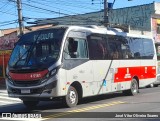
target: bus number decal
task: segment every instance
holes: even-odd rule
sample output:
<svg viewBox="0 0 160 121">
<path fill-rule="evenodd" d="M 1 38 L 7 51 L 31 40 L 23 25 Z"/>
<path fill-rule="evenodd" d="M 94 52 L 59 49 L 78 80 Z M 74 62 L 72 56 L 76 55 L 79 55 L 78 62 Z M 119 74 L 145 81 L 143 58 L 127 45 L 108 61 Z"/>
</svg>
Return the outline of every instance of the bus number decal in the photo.
<svg viewBox="0 0 160 121">
<path fill-rule="evenodd" d="M 127 72 L 124 77 L 125 78 L 131 78 L 131 74 L 129 72 L 129 68 L 127 68 Z"/>
</svg>

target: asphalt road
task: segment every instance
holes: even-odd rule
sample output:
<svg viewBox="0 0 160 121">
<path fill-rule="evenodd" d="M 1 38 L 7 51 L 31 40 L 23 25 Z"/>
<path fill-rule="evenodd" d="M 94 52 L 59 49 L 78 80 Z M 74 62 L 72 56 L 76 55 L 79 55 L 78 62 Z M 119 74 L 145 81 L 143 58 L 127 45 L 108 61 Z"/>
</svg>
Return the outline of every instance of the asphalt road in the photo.
<svg viewBox="0 0 160 121">
<path fill-rule="evenodd" d="M 23 117 L 26 112 L 29 114 L 35 114 L 34 116 L 38 116 L 40 115 L 44 117 L 42 119 L 40 118 L 36 120 L 42 120 L 49 121 L 53 120 L 64 121 L 64 120 L 69 121 L 85 121 L 83 120 L 92 121 L 112 120 L 116 120 L 129 121 L 127 120 L 136 121 L 146 121 L 150 120 L 159 121 L 160 119 L 160 85 L 159 87 L 151 88 L 146 88 L 140 89 L 140 93 L 138 95 L 134 96 L 125 96 L 121 93 L 120 92 L 99 96 L 92 97 L 83 99 L 80 103 L 80 104 L 73 108 L 66 108 L 61 101 L 47 102 L 41 102 L 34 110 L 30 110 L 25 107 L 22 103 L 18 103 L 0 106 L 0 112 L 3 113 L 16 113 L 20 114 L 22 115 L 19 115 Z M 13 118 L 11 119 L 6 119 L 9 120 L 14 120 Z M 19 118 L 18 120 L 23 120 Z M 159 118 L 156 117 L 158 116 Z"/>
</svg>

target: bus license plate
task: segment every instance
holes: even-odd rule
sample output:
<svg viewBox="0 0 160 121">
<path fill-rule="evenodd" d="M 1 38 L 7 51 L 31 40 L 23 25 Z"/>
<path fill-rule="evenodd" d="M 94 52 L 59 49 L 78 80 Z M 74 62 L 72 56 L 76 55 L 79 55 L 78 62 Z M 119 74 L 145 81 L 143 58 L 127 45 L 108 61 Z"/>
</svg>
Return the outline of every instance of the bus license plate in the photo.
<svg viewBox="0 0 160 121">
<path fill-rule="evenodd" d="M 22 89 L 21 92 L 23 94 L 25 94 L 30 93 L 30 89 Z"/>
</svg>

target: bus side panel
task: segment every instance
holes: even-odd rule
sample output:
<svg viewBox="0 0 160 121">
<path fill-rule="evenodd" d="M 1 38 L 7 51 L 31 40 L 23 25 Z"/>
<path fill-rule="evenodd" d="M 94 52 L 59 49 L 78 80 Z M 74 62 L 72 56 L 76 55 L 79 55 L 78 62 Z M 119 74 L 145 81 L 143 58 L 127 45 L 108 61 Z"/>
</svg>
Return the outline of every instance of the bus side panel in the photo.
<svg viewBox="0 0 160 121">
<path fill-rule="evenodd" d="M 118 68 L 118 72 L 115 76 L 115 82 L 120 83 L 125 82 L 124 85 L 125 83 L 125 89 L 129 89 L 130 87 L 131 82 L 132 78 L 136 76 L 139 80 L 139 87 L 143 87 L 147 85 L 149 85 L 149 84 L 154 82 L 156 78 L 156 61 L 154 60 L 135 60 L 137 61 L 133 60 L 121 60 L 120 63 L 120 67 Z M 123 90 L 122 88 L 119 90 Z M 119 83 L 118 85 L 120 85 Z M 119 80 L 116 80 L 117 79 Z"/>
<path fill-rule="evenodd" d="M 120 62 L 119 64 L 119 60 L 112 60 L 111 70 L 114 71 L 110 74 L 113 74 L 111 82 L 111 92 L 114 92 L 118 90 L 117 85 L 117 83 L 115 83 L 115 79 L 119 79 L 117 78 L 115 78 L 115 74 L 118 73 L 118 69 Z"/>
<path fill-rule="evenodd" d="M 154 82 L 155 80 L 156 82 L 156 72 L 157 74 L 156 69 L 157 69 L 156 60 L 141 60 L 141 77 L 139 81 L 139 87 L 144 87 Z"/>
<path fill-rule="evenodd" d="M 94 93 L 95 87 L 93 84 L 93 78 L 92 63 L 91 61 L 87 61 L 87 62 L 77 65 L 73 68 L 71 68 L 67 70 L 66 68 L 65 72 L 66 71 L 67 82 L 66 80 L 66 94 L 67 92 L 67 91 L 70 85 L 71 85 L 75 82 L 78 82 L 82 87 L 82 96 L 84 97 L 88 96 L 95 95 Z M 77 59 L 72 59 L 74 60 L 70 60 L 71 65 L 72 64 L 77 62 L 75 61 L 78 61 L 78 59 L 76 60 Z M 75 62 L 72 62 L 73 61 Z"/>
<path fill-rule="evenodd" d="M 61 68 L 60 68 L 57 76 L 57 80 L 56 93 L 57 96 L 62 96 L 66 95 L 66 80 L 67 82 L 66 77 L 67 79 L 66 74 L 66 70 Z"/>
<path fill-rule="evenodd" d="M 131 85 L 132 78 L 135 76 L 138 76 L 136 77 L 141 78 L 139 77 L 140 75 L 140 71 L 139 69 L 140 65 L 140 61 L 130 60 L 120 60 L 120 67 L 118 68 L 119 72 L 119 74 L 115 76 L 119 76 L 118 79 L 119 77 L 119 81 L 120 82 L 116 81 L 121 84 L 118 85 L 122 85 L 118 87 L 122 87 L 118 90 L 125 90 L 130 89 Z"/>
<path fill-rule="evenodd" d="M 100 95 L 98 94 L 103 94 L 107 92 L 111 92 L 112 88 L 111 90 L 111 85 L 113 82 L 113 78 L 114 68 L 116 68 L 115 65 L 116 67 L 117 63 L 112 64 L 112 61 L 110 60 L 94 60 L 92 61 L 94 74 L 93 73 L 94 77 L 93 75 L 94 79 L 94 85 L 96 85 L 95 91 L 94 89 L 95 94 Z M 110 68 L 108 67 L 113 66 Z"/>
</svg>

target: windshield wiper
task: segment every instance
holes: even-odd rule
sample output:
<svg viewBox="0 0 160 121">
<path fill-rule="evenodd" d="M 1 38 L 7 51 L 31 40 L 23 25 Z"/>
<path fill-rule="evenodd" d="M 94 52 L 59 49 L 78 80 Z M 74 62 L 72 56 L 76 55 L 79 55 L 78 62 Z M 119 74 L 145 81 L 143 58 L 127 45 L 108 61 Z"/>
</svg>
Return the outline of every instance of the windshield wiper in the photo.
<svg viewBox="0 0 160 121">
<path fill-rule="evenodd" d="M 18 58 L 14 65 L 12 66 L 17 66 L 18 62 L 21 61 L 24 56 L 25 55 L 31 50 L 31 46 L 27 51 L 26 49 L 26 52 Z"/>
<path fill-rule="evenodd" d="M 19 58 L 13 66 L 17 66 L 18 62 L 23 58 L 25 54 L 30 53 L 28 52 L 32 50 L 33 47 L 34 49 L 34 46 L 36 43 L 40 34 L 42 33 L 40 31 L 37 37 L 32 45 L 33 46 L 29 46 L 31 47 L 27 50 L 26 51 L 20 58 L 19 56 Z M 26 58 L 25 62 L 26 64 L 27 58 L 26 56 L 25 60 Z"/>
</svg>

